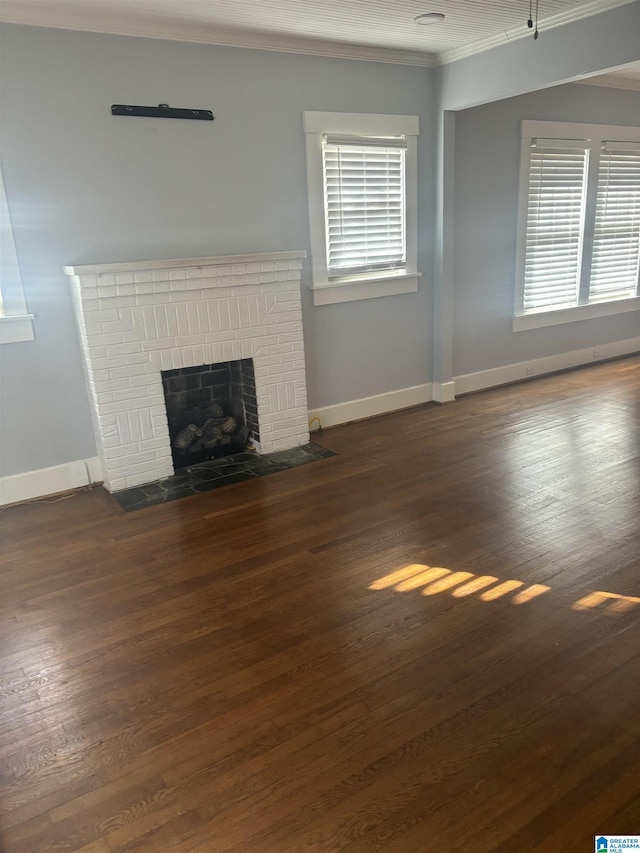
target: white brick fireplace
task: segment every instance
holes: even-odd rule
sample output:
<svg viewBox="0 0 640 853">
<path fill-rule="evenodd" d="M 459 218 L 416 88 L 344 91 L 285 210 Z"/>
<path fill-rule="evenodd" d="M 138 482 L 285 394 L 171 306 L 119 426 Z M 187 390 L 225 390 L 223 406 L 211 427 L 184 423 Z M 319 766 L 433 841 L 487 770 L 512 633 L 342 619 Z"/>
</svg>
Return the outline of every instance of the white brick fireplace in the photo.
<svg viewBox="0 0 640 853">
<path fill-rule="evenodd" d="M 174 473 L 161 371 L 253 358 L 260 437 L 258 451 L 262 453 L 300 446 L 309 441 L 300 287 L 303 252 L 276 253 L 64 267 L 71 280 L 84 355 L 97 446 L 106 486 L 111 492 L 161 479 Z"/>
</svg>

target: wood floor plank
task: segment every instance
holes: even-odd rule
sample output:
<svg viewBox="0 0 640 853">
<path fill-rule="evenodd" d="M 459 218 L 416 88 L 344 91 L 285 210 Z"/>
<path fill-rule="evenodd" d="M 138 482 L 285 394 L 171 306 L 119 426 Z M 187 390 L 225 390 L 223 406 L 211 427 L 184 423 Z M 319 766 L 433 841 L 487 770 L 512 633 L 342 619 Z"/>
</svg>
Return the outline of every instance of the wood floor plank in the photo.
<svg viewBox="0 0 640 853">
<path fill-rule="evenodd" d="M 315 438 L 338 455 L 309 465 L 128 514 L 99 486 L 64 500 L 6 508 L 0 515 L 0 847 L 3 853 L 421 853 L 452 848 L 458 853 L 554 853 L 592 849 L 593 834 L 639 833 L 640 767 L 640 360 L 637 356 L 462 398 L 449 406 L 428 405 L 325 431 Z"/>
</svg>

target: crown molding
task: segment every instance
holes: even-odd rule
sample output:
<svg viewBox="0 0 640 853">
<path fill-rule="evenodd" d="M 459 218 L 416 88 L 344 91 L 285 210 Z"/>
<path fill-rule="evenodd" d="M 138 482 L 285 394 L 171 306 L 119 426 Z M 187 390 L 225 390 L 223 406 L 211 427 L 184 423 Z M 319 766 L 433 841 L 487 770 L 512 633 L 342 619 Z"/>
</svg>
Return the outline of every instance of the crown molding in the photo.
<svg viewBox="0 0 640 853">
<path fill-rule="evenodd" d="M 454 62 L 531 35 L 531 30 L 524 24 L 467 44 L 438 53 L 308 38 L 299 36 L 209 25 L 156 21 L 149 23 L 133 19 L 124 23 L 120 17 L 62 13 L 46 7 L 26 6 L 7 0 L 0 0 L 0 22 L 57 29 L 133 37 L 216 45 L 342 59 L 379 62 L 424 67 L 436 67 Z M 638 0 L 593 0 L 539 21 L 543 30 L 553 29 L 602 12 L 632 3 Z M 635 88 L 618 84 L 616 88 Z M 609 83 L 592 85 L 614 85 Z"/>
<path fill-rule="evenodd" d="M 531 31 L 526 24 L 521 25 L 477 41 L 437 54 L 436 65 L 448 64 L 471 56 L 501 45 L 527 37 L 531 37 Z M 591 2 L 583 4 L 546 18 L 540 19 L 539 24 L 541 32 L 552 29 L 622 6 L 636 2 L 636 0 L 591 0 Z"/>
<path fill-rule="evenodd" d="M 14 24 L 84 32 L 205 44 L 317 56 L 329 58 L 379 62 L 425 67 L 436 67 L 437 58 L 435 53 L 306 38 L 290 35 L 221 27 L 213 25 L 164 24 L 161 20 L 152 24 L 135 21 L 124 22 L 120 19 L 97 18 L 83 15 L 67 15 L 36 7 L 31 8 L 0 2 L 0 22 Z"/>
</svg>

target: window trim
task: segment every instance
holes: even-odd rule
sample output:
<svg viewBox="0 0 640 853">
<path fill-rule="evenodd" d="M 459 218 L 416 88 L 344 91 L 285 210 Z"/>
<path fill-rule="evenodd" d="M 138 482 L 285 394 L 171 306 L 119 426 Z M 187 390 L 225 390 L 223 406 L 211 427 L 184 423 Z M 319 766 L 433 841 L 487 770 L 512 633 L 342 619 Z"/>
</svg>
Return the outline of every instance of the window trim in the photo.
<svg viewBox="0 0 640 853">
<path fill-rule="evenodd" d="M 518 201 L 516 246 L 516 274 L 514 308 L 511 331 L 516 332 L 608 316 L 640 310 L 640 292 L 631 298 L 594 303 L 585 303 L 561 309 L 523 313 L 524 279 L 530 151 L 532 139 L 539 138 L 574 139 L 584 144 L 591 152 L 600 150 L 602 142 L 608 140 L 640 142 L 640 127 L 579 123 L 522 120 L 521 125 L 521 144 Z M 595 207 L 597 185 L 596 158 L 591 156 L 586 188 L 586 199 L 587 211 Z M 580 284 L 580 296 L 588 295 L 588 282 L 584 282 L 585 269 Z M 591 266 L 591 252 L 587 260 L 588 271 Z"/>
<path fill-rule="evenodd" d="M 392 295 L 417 292 L 420 275 L 417 265 L 417 206 L 418 193 L 417 170 L 417 140 L 419 129 L 418 116 L 319 112 L 304 111 L 303 117 L 306 151 L 313 304 L 318 306 Z M 405 169 L 406 199 L 406 270 L 384 272 L 376 271 L 330 279 L 327 271 L 322 146 L 323 135 L 382 136 L 404 135 L 407 143 Z"/>
<path fill-rule="evenodd" d="M 640 310 L 640 296 L 627 299 L 622 299 L 605 302 L 581 305 L 568 308 L 536 313 L 517 315 L 512 318 L 512 331 L 516 332 L 564 324 L 582 320 L 592 319 Z"/>
<path fill-rule="evenodd" d="M 2 250 L 2 265 L 5 273 L 11 281 L 11 287 L 2 290 L 0 281 L 0 344 L 16 343 L 35 340 L 33 321 L 35 315 L 28 313 L 9 209 L 7 201 L 2 170 L 0 165 L 0 219 Z"/>
</svg>

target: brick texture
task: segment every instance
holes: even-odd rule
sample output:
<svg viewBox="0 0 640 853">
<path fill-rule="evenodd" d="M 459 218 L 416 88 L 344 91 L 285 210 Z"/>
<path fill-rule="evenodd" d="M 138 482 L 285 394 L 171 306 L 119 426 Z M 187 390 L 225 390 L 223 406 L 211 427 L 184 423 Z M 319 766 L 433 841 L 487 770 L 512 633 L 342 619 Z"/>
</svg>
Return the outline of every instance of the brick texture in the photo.
<svg viewBox="0 0 640 853">
<path fill-rule="evenodd" d="M 254 363 L 261 453 L 301 446 L 309 441 L 300 290 L 301 264 L 299 259 L 283 260 L 281 256 L 272 262 L 261 256 L 245 256 L 242 263 L 188 262 L 178 268 L 137 270 L 73 275 L 71 279 L 92 406 L 93 423 L 106 486 L 111 492 L 171 476 L 173 468 L 161 371 L 252 358 Z"/>
</svg>

